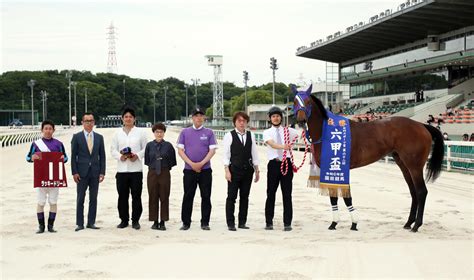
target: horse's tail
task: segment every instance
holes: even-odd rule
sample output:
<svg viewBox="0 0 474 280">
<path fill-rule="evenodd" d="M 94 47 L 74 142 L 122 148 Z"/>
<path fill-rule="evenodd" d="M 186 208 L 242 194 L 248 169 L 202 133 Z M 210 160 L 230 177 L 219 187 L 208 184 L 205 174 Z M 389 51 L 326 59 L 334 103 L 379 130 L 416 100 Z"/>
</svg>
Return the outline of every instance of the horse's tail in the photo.
<svg viewBox="0 0 474 280">
<path fill-rule="evenodd" d="M 427 181 L 430 181 L 430 179 L 434 182 L 440 174 L 444 157 L 444 143 L 443 136 L 440 131 L 436 128 L 430 125 L 423 125 L 430 133 L 434 142 L 432 150 L 432 154 L 427 164 Z"/>
</svg>

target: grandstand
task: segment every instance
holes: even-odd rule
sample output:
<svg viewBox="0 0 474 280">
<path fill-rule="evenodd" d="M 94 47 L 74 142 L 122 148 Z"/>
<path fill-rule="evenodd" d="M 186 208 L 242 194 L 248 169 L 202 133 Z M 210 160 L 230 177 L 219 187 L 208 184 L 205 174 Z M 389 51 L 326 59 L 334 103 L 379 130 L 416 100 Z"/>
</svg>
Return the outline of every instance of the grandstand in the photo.
<svg viewBox="0 0 474 280">
<path fill-rule="evenodd" d="M 333 107 L 344 108 L 343 113 L 358 118 L 370 110 L 376 118 L 392 115 L 406 116 L 425 123 L 429 114 L 436 116 L 445 113 L 447 107 L 460 108 L 457 116 L 443 116 L 445 124 L 453 123 L 460 133 L 472 128 L 471 119 L 472 111 L 466 106 L 474 97 L 474 0 L 407 0 L 392 9 L 387 9 L 369 17 L 364 21 L 359 21 L 343 30 L 338 30 L 319 39 L 297 49 L 297 56 L 320 60 L 339 65 L 339 84 L 348 85 L 348 92 L 340 94 L 346 98 L 334 98 L 341 103 Z M 417 100 L 415 93 L 421 90 L 425 91 L 423 100 Z M 461 110 L 461 104 L 466 104 Z"/>
</svg>

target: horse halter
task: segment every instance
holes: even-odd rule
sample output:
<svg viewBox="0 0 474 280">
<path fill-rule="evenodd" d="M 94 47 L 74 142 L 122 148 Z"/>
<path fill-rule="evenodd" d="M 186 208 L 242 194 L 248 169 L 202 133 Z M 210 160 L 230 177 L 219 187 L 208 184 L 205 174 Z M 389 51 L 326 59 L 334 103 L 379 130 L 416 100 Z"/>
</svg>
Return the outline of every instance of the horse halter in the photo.
<svg viewBox="0 0 474 280">
<path fill-rule="evenodd" d="M 302 111 L 305 113 L 306 119 L 309 119 L 311 115 L 311 108 L 312 110 L 310 103 L 306 101 L 309 100 L 311 98 L 309 93 L 305 92 L 298 92 L 295 96 L 296 104 L 294 110 L 296 113 L 300 111 Z M 308 103 L 308 105 L 307 106 L 304 104 Z"/>
<path fill-rule="evenodd" d="M 311 102 L 308 101 L 311 99 L 310 92 L 311 91 L 306 91 L 308 92 L 297 92 L 295 95 L 296 104 L 294 108 L 295 114 L 300 111 L 304 111 L 307 121 L 310 118 L 312 109 Z M 306 127 L 306 124 L 304 128 L 306 136 L 306 137 L 311 143 L 312 144 L 318 144 L 322 143 L 322 134 L 320 138 L 320 139 L 313 141 L 309 135 L 309 131 Z"/>
</svg>

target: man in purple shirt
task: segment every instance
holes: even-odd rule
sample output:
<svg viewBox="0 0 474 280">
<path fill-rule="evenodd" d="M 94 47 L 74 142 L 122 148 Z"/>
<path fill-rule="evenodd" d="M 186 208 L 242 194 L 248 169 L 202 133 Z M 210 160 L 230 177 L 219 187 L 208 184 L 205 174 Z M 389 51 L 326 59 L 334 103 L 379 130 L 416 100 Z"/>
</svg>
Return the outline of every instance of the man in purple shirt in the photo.
<svg viewBox="0 0 474 280">
<path fill-rule="evenodd" d="M 183 180 L 184 190 L 181 218 L 183 223 L 181 230 L 187 230 L 190 228 L 194 197 L 198 183 L 201 193 L 201 228 L 204 230 L 210 230 L 209 224 L 211 209 L 211 203 L 212 171 L 210 161 L 214 155 L 217 144 L 213 131 L 202 126 L 205 119 L 205 114 L 201 109 L 197 108 L 192 113 L 193 126 L 183 129 L 179 137 L 177 146 L 179 156 L 185 161 L 184 176 Z"/>
</svg>

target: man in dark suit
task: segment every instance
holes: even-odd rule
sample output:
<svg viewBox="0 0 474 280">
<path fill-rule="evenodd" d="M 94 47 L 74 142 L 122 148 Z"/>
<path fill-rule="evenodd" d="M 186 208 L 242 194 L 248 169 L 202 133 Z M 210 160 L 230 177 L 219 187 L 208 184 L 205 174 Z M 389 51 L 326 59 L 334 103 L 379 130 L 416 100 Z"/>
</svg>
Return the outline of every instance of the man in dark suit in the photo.
<svg viewBox="0 0 474 280">
<path fill-rule="evenodd" d="M 89 206 L 87 228 L 94 229 L 100 229 L 95 224 L 97 208 L 97 200 L 99 183 L 104 180 L 105 172 L 106 160 L 103 136 L 97 133 L 92 131 L 95 123 L 94 117 L 92 113 L 85 113 L 82 118 L 82 122 L 84 130 L 73 135 L 71 142 L 71 167 L 74 180 L 77 184 L 77 196 L 76 223 L 77 227 L 74 231 L 79 231 L 84 229 L 84 202 L 87 189 L 89 187 Z"/>
</svg>

